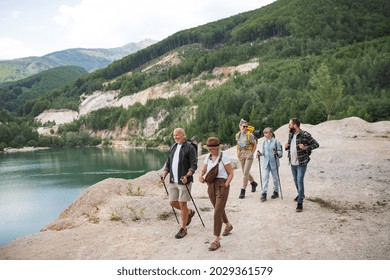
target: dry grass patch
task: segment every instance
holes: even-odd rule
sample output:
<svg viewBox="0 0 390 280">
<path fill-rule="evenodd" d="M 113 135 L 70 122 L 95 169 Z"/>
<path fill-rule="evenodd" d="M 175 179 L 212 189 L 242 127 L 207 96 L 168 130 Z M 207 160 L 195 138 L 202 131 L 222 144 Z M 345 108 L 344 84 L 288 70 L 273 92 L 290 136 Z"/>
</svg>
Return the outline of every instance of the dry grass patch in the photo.
<svg viewBox="0 0 390 280">
<path fill-rule="evenodd" d="M 340 202 L 334 201 L 329 201 L 316 197 L 308 197 L 307 200 L 318 204 L 322 207 L 328 209 L 332 210 L 338 213 L 345 213 L 348 211 L 355 211 L 360 213 L 364 213 L 370 211 L 383 211 L 384 208 L 387 204 L 386 200 L 381 201 L 377 201 L 372 207 L 366 206 L 368 205 L 362 202 L 359 202 L 352 205 L 347 205 L 347 203 L 344 207 Z"/>
</svg>

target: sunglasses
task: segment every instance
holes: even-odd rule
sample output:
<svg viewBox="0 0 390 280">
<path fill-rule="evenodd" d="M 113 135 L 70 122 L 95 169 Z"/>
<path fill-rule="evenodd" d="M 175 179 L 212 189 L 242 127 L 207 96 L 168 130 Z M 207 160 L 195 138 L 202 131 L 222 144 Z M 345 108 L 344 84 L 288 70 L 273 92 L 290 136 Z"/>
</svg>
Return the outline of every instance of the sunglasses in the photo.
<svg viewBox="0 0 390 280">
<path fill-rule="evenodd" d="M 244 128 L 248 128 L 248 126 L 241 126 Z"/>
</svg>

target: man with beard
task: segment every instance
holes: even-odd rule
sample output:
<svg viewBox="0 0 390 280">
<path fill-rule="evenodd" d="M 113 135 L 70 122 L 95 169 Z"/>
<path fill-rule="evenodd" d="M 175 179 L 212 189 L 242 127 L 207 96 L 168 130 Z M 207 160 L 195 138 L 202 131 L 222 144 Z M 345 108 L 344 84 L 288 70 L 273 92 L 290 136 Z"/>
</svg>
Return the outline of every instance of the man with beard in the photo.
<svg viewBox="0 0 390 280">
<path fill-rule="evenodd" d="M 288 156 L 294 181 L 298 194 L 296 198 L 293 200 L 297 202 L 296 212 L 303 212 L 304 186 L 304 178 L 306 171 L 308 162 L 310 161 L 310 155 L 312 150 L 318 148 L 319 146 L 318 142 L 306 131 L 300 129 L 301 121 L 296 118 L 292 118 L 289 122 L 289 136 L 288 143 L 286 143 L 285 148 L 288 152 Z"/>
</svg>

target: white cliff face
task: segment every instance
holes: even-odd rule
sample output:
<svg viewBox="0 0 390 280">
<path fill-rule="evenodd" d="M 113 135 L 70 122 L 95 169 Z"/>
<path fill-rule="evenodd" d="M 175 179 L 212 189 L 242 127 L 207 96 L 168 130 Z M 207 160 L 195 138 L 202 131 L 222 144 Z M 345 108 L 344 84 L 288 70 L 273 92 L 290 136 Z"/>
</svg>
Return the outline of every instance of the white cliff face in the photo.
<svg viewBox="0 0 390 280">
<path fill-rule="evenodd" d="M 58 125 L 69 123 L 82 116 L 87 115 L 93 111 L 107 107 L 120 107 L 127 108 L 138 102 L 144 105 L 149 99 L 168 98 L 178 95 L 186 95 L 191 93 L 194 86 L 203 81 L 199 78 L 193 81 L 185 83 L 179 83 L 173 84 L 166 82 L 159 84 L 129 96 L 118 98 L 121 90 L 109 91 L 105 92 L 101 91 L 97 91 L 92 94 L 87 96 L 83 95 L 81 97 L 82 101 L 80 105 L 79 112 L 65 109 L 57 110 L 46 110 L 35 119 L 43 124 L 50 121 L 54 122 Z M 205 81 L 206 86 L 213 87 L 221 85 L 229 80 L 236 73 L 243 74 L 251 71 L 259 66 L 259 62 L 255 61 L 236 66 L 214 68 L 213 73 L 214 79 Z M 146 137 L 154 134 L 159 124 L 166 115 L 165 113 L 161 113 L 157 119 L 151 117 L 147 119 L 147 129 L 143 132 Z M 37 133 L 44 134 L 50 129 L 40 128 Z"/>
<path fill-rule="evenodd" d="M 106 92 L 98 91 L 95 92 L 91 95 L 86 96 L 84 100 L 81 103 L 79 113 L 80 111 L 80 116 L 86 115 L 93 111 L 103 108 L 113 106 L 115 106 L 117 96 L 119 95 L 119 90 L 115 90 L 117 91 L 110 91 Z M 84 96 L 81 97 L 84 98 Z"/>
<path fill-rule="evenodd" d="M 50 121 L 51 122 L 55 122 L 56 125 L 60 125 L 72 122 L 73 120 L 78 119 L 79 115 L 80 114 L 76 111 L 71 110 L 67 109 L 48 109 L 50 110 L 46 110 L 34 119 L 36 120 L 34 121 L 40 122 L 44 124 Z"/>
</svg>

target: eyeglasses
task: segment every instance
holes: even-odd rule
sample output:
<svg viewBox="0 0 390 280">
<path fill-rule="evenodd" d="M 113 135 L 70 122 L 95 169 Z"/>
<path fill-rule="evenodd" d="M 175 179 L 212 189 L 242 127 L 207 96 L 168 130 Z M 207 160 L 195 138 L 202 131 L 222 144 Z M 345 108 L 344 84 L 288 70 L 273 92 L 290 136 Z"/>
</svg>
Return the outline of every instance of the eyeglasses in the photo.
<svg viewBox="0 0 390 280">
<path fill-rule="evenodd" d="M 248 128 L 248 126 L 241 126 L 244 128 Z"/>
</svg>

